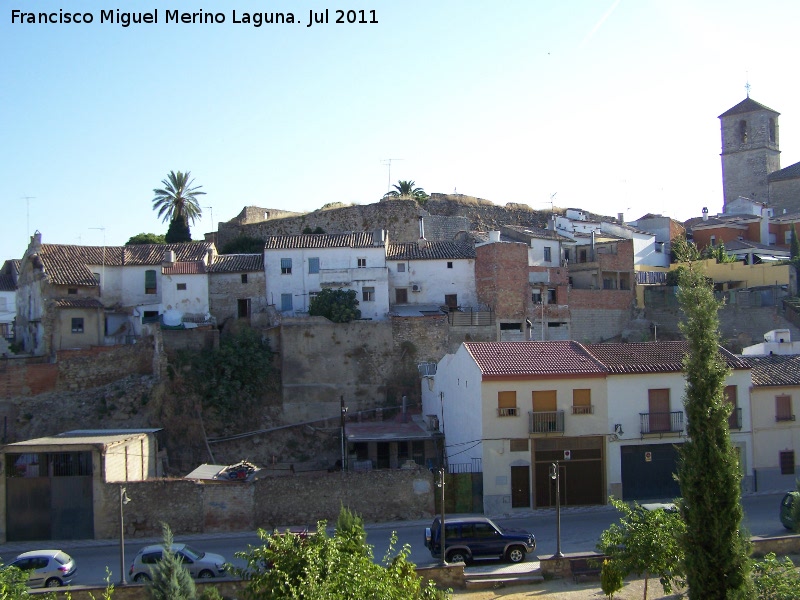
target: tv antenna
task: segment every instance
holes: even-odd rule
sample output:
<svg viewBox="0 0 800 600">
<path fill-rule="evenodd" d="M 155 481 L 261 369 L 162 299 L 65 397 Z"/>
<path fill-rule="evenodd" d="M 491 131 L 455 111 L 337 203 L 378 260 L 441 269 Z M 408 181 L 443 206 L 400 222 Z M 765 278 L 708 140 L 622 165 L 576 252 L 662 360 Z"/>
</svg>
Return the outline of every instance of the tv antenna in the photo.
<svg viewBox="0 0 800 600">
<path fill-rule="evenodd" d="M 388 174 L 387 195 L 391 190 L 391 167 L 392 161 L 400 161 L 405 159 L 399 158 L 391 158 L 387 159 L 382 159 L 380 162 L 388 167 Z"/>
<path fill-rule="evenodd" d="M 26 200 L 26 236 L 30 235 L 29 218 L 29 202 L 31 199 L 35 199 L 35 197 L 25 195 L 20 198 Z"/>
<path fill-rule="evenodd" d="M 550 196 L 551 213 L 552 212 L 554 212 L 554 200 L 558 192 L 553 192 Z"/>
<path fill-rule="evenodd" d="M 201 208 L 206 208 L 210 210 L 211 222 L 212 220 L 211 229 L 212 233 L 214 230 L 213 208 L 212 206 L 211 206 L 205 206 Z"/>
</svg>

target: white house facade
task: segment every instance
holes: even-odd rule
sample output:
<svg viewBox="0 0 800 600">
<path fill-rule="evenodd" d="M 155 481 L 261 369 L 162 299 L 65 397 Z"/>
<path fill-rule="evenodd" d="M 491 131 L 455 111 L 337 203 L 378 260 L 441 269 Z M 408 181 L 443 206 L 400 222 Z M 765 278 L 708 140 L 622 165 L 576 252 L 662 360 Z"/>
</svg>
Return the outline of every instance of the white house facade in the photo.
<svg viewBox="0 0 800 600">
<path fill-rule="evenodd" d="M 311 298 L 325 288 L 356 290 L 362 319 L 386 320 L 389 312 L 388 277 L 386 262 L 386 248 L 389 238 L 384 230 L 341 234 L 311 234 L 280 236 L 270 236 L 265 240 L 264 261 L 267 302 L 275 306 L 276 310 L 286 316 L 296 316 L 307 313 Z"/>
</svg>

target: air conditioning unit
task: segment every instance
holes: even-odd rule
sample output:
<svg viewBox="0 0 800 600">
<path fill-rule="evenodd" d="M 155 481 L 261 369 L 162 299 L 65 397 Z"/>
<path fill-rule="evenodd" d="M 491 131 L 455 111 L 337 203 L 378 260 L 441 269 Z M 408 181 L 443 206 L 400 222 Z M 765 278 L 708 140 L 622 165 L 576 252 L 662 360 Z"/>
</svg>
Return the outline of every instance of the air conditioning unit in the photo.
<svg viewBox="0 0 800 600">
<path fill-rule="evenodd" d="M 413 283 L 412 282 L 411 287 L 412 292 L 421 292 L 422 290 L 421 284 Z"/>
</svg>

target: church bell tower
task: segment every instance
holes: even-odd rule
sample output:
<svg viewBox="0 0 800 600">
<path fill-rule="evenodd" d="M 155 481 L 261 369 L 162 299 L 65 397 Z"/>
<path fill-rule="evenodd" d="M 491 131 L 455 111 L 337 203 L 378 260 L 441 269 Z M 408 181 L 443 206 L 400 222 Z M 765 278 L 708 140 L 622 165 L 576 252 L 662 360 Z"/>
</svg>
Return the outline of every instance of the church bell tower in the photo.
<svg viewBox="0 0 800 600">
<path fill-rule="evenodd" d="M 723 186 L 723 213 L 728 203 L 741 196 L 760 202 L 769 203 L 768 175 L 780 169 L 779 132 L 778 123 L 779 113 L 751 99 L 748 92 L 747 98 L 719 116 L 721 123 L 721 151 Z"/>
</svg>

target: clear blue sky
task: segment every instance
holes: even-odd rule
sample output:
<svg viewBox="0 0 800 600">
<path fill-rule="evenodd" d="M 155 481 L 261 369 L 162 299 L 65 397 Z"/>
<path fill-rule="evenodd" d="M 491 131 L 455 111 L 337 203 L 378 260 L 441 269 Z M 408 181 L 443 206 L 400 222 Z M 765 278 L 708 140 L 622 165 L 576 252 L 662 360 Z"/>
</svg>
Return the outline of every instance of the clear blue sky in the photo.
<svg viewBox="0 0 800 600">
<path fill-rule="evenodd" d="M 652 211 L 684 220 L 707 206 L 714 215 L 722 206 L 719 115 L 743 99 L 748 78 L 752 98 L 780 112 L 781 166 L 800 161 L 800 82 L 795 73 L 800 1 L 563 1 L 387 0 L 357 3 L 290 0 L 115 0 L 5 0 L 0 15 L 0 182 L 4 225 L 0 243 L 0 260 L 22 256 L 30 234 L 38 228 L 45 242 L 122 245 L 134 233 L 167 231 L 152 209 L 153 191 L 170 170 L 189 170 L 205 193 L 203 218 L 191 228 L 196 240 L 216 222 L 233 218 L 247 205 L 307 212 L 330 202 L 372 204 L 387 190 L 389 171 L 383 160 L 392 158 L 391 180 L 413 179 L 428 192 L 459 192 L 500 203 L 519 202 L 544 210 L 555 192 L 555 206 L 582 208 L 630 220 Z M 379 24 L 307 25 L 309 10 L 348 8 L 375 10 Z M 12 24 L 11 10 L 92 12 L 93 24 Z M 301 24 L 234 25 L 233 13 L 264 11 L 293 12 Z M 160 23 L 124 26 L 100 22 L 101 9 L 158 13 Z M 225 24 L 165 24 L 166 10 L 200 11 L 224 14 Z"/>
</svg>

